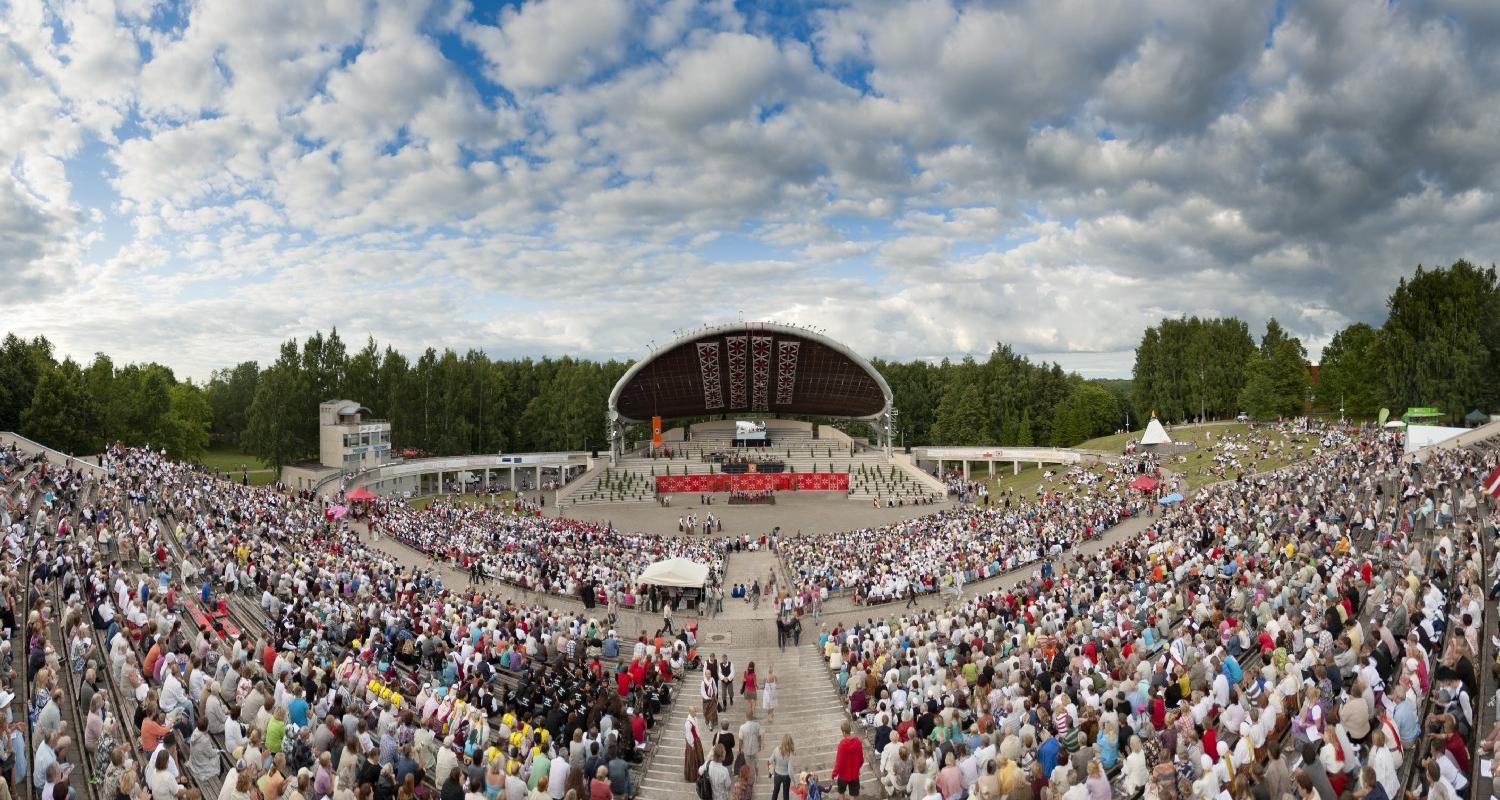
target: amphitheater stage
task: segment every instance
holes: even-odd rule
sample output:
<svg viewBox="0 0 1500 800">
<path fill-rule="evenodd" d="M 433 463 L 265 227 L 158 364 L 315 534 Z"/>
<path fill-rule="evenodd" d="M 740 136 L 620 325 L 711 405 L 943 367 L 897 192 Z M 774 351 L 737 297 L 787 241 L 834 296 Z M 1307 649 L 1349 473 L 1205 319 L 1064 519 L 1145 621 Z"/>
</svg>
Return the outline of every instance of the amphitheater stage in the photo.
<svg viewBox="0 0 1500 800">
<path fill-rule="evenodd" d="M 723 520 L 723 535 L 760 535 L 779 525 L 784 535 L 795 535 L 798 531 L 809 532 L 835 531 L 876 526 L 933 512 L 953 506 L 952 502 L 944 500 L 931 505 L 907 506 L 896 508 L 873 508 L 868 501 L 829 498 L 826 493 L 804 493 L 787 492 L 777 494 L 776 505 L 727 505 L 727 495 L 715 495 L 715 503 L 706 506 L 699 503 L 696 495 L 680 494 L 672 495 L 673 504 L 668 508 L 652 503 L 583 505 L 566 508 L 563 514 L 570 518 L 600 522 L 612 522 L 617 529 L 676 535 L 679 518 L 695 511 L 701 524 L 708 512 Z M 549 509 L 548 514 L 556 517 L 557 509 Z"/>
</svg>

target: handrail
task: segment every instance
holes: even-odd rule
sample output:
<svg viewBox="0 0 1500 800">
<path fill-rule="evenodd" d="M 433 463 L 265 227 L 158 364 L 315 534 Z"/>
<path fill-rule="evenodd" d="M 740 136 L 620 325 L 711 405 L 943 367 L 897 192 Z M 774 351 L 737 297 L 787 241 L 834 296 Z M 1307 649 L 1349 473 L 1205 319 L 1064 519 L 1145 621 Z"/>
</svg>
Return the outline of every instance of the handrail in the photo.
<svg viewBox="0 0 1500 800">
<path fill-rule="evenodd" d="M 7 441 L 25 450 L 29 450 L 35 453 L 42 453 L 52 459 L 60 459 L 66 466 L 81 467 L 100 474 L 106 473 L 105 469 L 97 464 L 91 463 L 86 460 L 41 444 L 14 432 L 0 432 L 0 441 Z"/>
</svg>

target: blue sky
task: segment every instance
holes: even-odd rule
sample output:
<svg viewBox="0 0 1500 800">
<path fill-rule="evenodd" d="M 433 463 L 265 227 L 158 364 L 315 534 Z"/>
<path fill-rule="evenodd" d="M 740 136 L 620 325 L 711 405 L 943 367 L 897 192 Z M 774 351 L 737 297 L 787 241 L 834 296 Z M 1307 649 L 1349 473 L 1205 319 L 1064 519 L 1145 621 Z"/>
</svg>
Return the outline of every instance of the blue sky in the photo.
<svg viewBox="0 0 1500 800">
<path fill-rule="evenodd" d="M 1350 321 L 1379 322 L 1388 287 L 1418 263 L 1492 262 L 1500 234 L 1500 116 L 1500 6 L 1463 0 L 1392 4 L 1377 0 L 1068 0 L 997 2 L 726 3 L 697 0 L 535 0 L 511 3 L 329 1 L 197 2 L 15 0 L 0 9 L 0 182 L 0 273 L 14 290 L 0 294 L 7 329 L 50 336 L 64 353 L 162 361 L 195 378 L 243 359 L 271 359 L 279 341 L 330 327 L 412 351 L 443 346 L 509 355 L 632 356 L 673 329 L 746 317 L 818 325 L 870 356 L 935 359 L 985 353 L 998 341 L 1092 376 L 1127 376 L 1141 330 L 1163 316 L 1237 314 L 1257 330 L 1273 315 L 1316 350 Z"/>
</svg>

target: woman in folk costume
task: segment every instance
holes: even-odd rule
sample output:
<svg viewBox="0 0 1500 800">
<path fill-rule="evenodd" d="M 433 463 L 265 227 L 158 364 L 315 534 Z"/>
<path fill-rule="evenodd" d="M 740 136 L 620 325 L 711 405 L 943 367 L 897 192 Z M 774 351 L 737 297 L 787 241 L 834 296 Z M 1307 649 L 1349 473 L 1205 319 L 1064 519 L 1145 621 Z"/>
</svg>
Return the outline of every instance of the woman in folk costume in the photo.
<svg viewBox="0 0 1500 800">
<path fill-rule="evenodd" d="M 685 741 L 684 758 L 684 780 L 691 783 L 697 781 L 700 767 L 703 763 L 704 753 L 703 739 L 700 733 L 696 711 L 689 706 L 684 724 Z"/>
</svg>

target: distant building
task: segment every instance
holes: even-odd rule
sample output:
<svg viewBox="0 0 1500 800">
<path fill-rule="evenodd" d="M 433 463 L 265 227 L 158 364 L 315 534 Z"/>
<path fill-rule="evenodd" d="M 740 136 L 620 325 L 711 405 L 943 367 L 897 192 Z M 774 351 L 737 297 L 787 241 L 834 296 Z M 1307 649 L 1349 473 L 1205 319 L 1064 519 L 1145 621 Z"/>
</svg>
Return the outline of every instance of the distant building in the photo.
<svg viewBox="0 0 1500 800">
<path fill-rule="evenodd" d="M 331 400 L 319 404 L 319 459 L 300 461 L 283 467 L 281 481 L 294 490 L 311 488 L 334 474 L 351 474 L 391 463 L 391 426 L 389 421 L 371 418 L 371 410 L 352 400 Z"/>
</svg>

